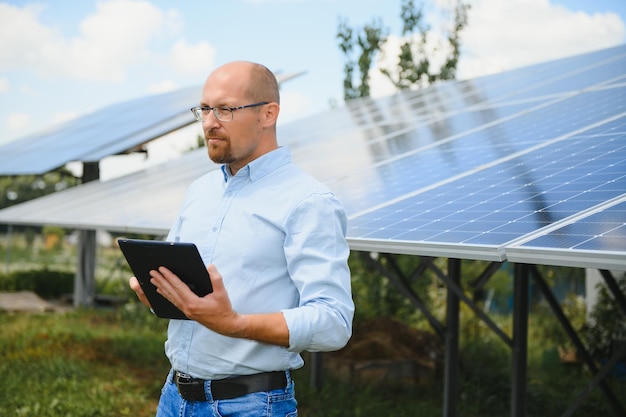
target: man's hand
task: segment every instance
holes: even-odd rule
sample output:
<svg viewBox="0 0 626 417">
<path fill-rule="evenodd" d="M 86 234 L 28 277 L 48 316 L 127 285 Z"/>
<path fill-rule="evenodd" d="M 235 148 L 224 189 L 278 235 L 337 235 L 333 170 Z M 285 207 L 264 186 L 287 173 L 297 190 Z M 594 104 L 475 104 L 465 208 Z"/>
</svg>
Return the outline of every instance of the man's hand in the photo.
<svg viewBox="0 0 626 417">
<path fill-rule="evenodd" d="M 178 308 L 189 318 L 199 322 L 208 328 L 224 335 L 235 336 L 241 324 L 241 318 L 232 308 L 230 300 L 223 283 L 222 278 L 214 265 L 209 265 L 207 269 L 211 278 L 213 292 L 204 297 L 197 296 L 180 278 L 167 268 L 162 266 L 157 270 L 150 271 L 151 281 L 157 288 L 157 292 L 167 299 Z"/>
<path fill-rule="evenodd" d="M 233 310 L 230 299 L 223 282 L 222 276 L 214 265 L 210 264 L 207 268 L 214 291 L 203 297 L 198 296 L 177 276 L 165 267 L 150 271 L 151 283 L 156 286 L 159 293 L 171 302 L 189 318 L 216 332 L 226 336 L 251 339 L 267 343 L 284 346 L 289 346 L 289 332 L 284 318 L 281 312 L 250 315 L 242 315 Z"/>
<path fill-rule="evenodd" d="M 141 302 L 149 308 L 151 308 L 151 306 L 147 298 L 136 277 L 131 277 L 129 281 L 130 288 L 134 291 Z"/>
</svg>

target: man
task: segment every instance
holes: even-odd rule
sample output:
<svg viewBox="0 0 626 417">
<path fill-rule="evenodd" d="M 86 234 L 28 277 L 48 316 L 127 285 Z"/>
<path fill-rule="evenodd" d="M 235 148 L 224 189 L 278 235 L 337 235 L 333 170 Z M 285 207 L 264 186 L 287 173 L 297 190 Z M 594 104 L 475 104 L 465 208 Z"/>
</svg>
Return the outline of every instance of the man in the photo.
<svg viewBox="0 0 626 417">
<path fill-rule="evenodd" d="M 224 165 L 195 181 L 191 186 L 167 239 L 196 243 L 206 265 L 215 291 L 204 297 L 198 297 L 176 276 L 164 267 L 151 272 L 152 282 L 160 292 L 192 320 L 170 320 L 165 350 L 172 367 L 162 391 L 156 416 L 296 416 L 296 402 L 290 370 L 303 367 L 302 351 L 329 351 L 343 348 L 351 336 L 354 309 L 347 261 L 349 250 L 345 238 L 347 220 L 342 206 L 327 188 L 291 164 L 289 151 L 277 144 L 276 123 L 280 108 L 278 85 L 274 75 L 264 66 L 249 62 L 232 62 L 216 69 L 204 83 L 200 106 L 191 109 L 202 125 L 210 160 Z M 129 284 L 144 304 L 150 306 L 134 276 Z"/>
</svg>

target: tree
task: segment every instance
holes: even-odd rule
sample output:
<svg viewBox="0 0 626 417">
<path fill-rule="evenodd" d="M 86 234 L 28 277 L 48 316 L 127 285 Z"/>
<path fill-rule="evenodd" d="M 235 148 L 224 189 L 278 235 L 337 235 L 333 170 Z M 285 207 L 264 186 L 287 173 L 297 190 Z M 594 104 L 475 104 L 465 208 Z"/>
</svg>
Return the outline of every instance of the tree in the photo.
<svg viewBox="0 0 626 417">
<path fill-rule="evenodd" d="M 451 23 L 443 37 L 447 40 L 448 47 L 440 46 L 433 49 L 445 54 L 442 65 L 438 68 L 433 69 L 431 53 L 428 48 L 430 43 L 429 38 L 430 26 L 425 23 L 424 3 L 416 4 L 414 0 L 402 0 L 401 12 L 402 28 L 401 36 L 404 41 L 400 46 L 397 67 L 392 69 L 384 68 L 380 70 L 393 84 L 399 90 L 423 87 L 438 80 L 454 79 L 460 54 L 460 33 L 467 24 L 467 13 L 470 6 L 461 0 L 455 0 L 452 9 Z M 376 20 L 360 29 L 352 29 L 348 24 L 346 19 L 340 19 L 337 36 L 340 49 L 345 56 L 344 73 L 344 99 L 348 100 L 359 97 L 366 97 L 370 95 L 369 74 L 376 56 L 382 52 L 382 48 L 388 39 L 388 29 L 383 26 L 381 20 Z M 354 84 L 358 62 L 358 86 Z M 354 59 L 355 53 L 359 57 Z"/>
<path fill-rule="evenodd" d="M 369 85 L 369 72 L 375 56 L 385 42 L 387 35 L 380 20 L 374 20 L 371 24 L 367 25 L 363 28 L 363 33 L 355 36 L 354 30 L 349 27 L 346 19 L 340 19 L 339 26 L 339 31 L 337 36 L 340 40 L 340 48 L 346 57 L 346 62 L 344 66 L 344 99 L 348 100 L 353 98 L 369 96 L 370 92 Z M 355 66 L 357 62 L 360 76 L 360 84 L 355 88 L 353 81 L 355 70 Z M 358 60 L 351 59 L 355 40 L 360 50 L 360 54 Z"/>
<path fill-rule="evenodd" d="M 4 208 L 42 196 L 54 192 L 77 185 L 81 181 L 72 175 L 70 171 L 65 168 L 61 168 L 41 175 L 28 175 L 8 176 L 0 177 L 0 208 Z"/>
</svg>

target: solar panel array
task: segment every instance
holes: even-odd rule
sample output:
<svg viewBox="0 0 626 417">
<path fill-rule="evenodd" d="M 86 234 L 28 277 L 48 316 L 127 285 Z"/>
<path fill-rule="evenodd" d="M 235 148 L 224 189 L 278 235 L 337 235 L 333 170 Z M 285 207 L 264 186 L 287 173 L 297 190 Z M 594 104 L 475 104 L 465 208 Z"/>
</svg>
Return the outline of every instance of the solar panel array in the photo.
<svg viewBox="0 0 626 417">
<path fill-rule="evenodd" d="M 297 148 L 296 161 L 327 182 L 339 195 L 350 213 L 349 240 L 353 249 L 492 260 L 508 259 L 506 248 L 514 245 L 517 240 L 534 234 L 555 223 L 575 218 L 579 213 L 594 209 L 626 194 L 626 47 L 607 50 L 468 81 L 440 84 L 421 91 L 400 94 L 384 99 L 355 102 L 341 112 L 339 119 L 350 117 L 359 122 L 334 134 L 332 121 L 319 138 Z M 588 256 L 580 259 L 580 253 L 563 262 L 582 261 L 588 265 L 626 269 L 626 255 L 623 238 L 620 245 L 612 244 L 622 236 L 618 235 L 611 239 L 593 239 L 604 242 L 603 257 L 594 252 L 590 242 Z M 321 114 L 317 124 L 326 127 L 326 121 Z M 612 255 L 606 246 L 616 249 Z M 530 263 L 533 256 L 523 258 Z"/>
<path fill-rule="evenodd" d="M 196 122 L 189 109 L 198 104 L 201 93 L 201 84 L 165 93 L 156 94 L 108 106 L 45 131 L 0 146 L 0 175 L 42 174 L 63 166 L 71 161 L 97 162 L 106 157 L 136 150 L 146 143 Z M 278 82 L 282 83 L 302 73 L 276 74 Z"/>
<path fill-rule="evenodd" d="M 439 83 L 421 90 L 398 93 L 390 97 L 355 100 L 342 107 L 278 127 L 279 142 L 291 148 L 294 162 L 330 186 L 344 203 L 349 216 L 348 238 L 352 249 L 359 250 L 500 261 L 505 260 L 626 270 L 624 199 L 626 195 L 626 46 L 622 46 L 471 80 Z M 62 193 L 0 211 L 0 221 L 26 223 L 42 220 L 44 207 L 60 207 L 53 215 L 58 223 L 68 226 L 80 218 L 82 227 L 106 225 L 111 230 L 166 232 L 180 202 L 167 197 L 147 210 L 142 201 L 153 201 L 161 183 L 179 197 L 195 175 L 214 168 L 202 149 L 163 168 L 102 183 L 84 185 L 72 195 L 73 206 L 53 203 L 64 198 Z M 101 210 L 93 206 L 93 192 L 99 194 Z"/>
<path fill-rule="evenodd" d="M 193 117 L 189 111 L 190 103 L 198 102 L 200 87 L 196 86 L 175 91 L 141 98 L 109 106 L 63 124 L 47 131 L 38 133 L 25 138 L 10 142 L 0 147 L 0 175 L 42 174 L 62 166 L 71 161 L 96 162 L 108 156 L 126 152 L 143 144 L 194 122 Z"/>
</svg>

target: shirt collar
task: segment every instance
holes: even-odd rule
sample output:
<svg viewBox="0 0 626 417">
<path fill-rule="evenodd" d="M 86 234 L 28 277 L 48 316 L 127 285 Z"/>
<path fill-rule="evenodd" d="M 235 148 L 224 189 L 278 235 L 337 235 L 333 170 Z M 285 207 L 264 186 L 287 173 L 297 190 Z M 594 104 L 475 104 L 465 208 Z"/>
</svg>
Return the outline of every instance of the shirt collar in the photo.
<svg viewBox="0 0 626 417">
<path fill-rule="evenodd" d="M 258 180 L 282 166 L 292 161 L 289 149 L 285 147 L 278 147 L 278 148 L 265 154 L 254 160 L 239 170 L 236 175 L 239 176 L 247 176 L 253 182 Z M 233 176 L 230 171 L 229 166 L 225 164 L 221 166 L 222 173 L 224 177 L 224 182 L 228 182 Z"/>
</svg>

